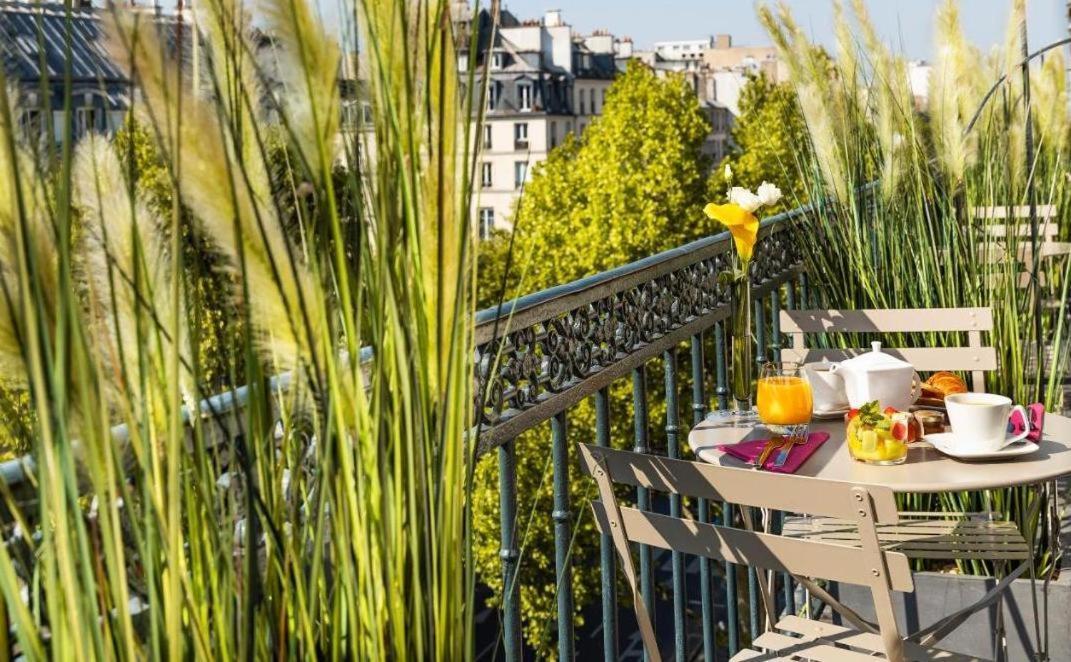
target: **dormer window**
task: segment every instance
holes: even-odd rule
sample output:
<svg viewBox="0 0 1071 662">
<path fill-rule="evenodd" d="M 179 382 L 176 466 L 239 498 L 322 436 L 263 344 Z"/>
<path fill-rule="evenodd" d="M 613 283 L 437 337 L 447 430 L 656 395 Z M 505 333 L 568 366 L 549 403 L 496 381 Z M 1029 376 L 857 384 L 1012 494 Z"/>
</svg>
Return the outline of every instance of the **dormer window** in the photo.
<svg viewBox="0 0 1071 662">
<path fill-rule="evenodd" d="M 494 52 L 492 55 L 492 64 L 491 62 L 492 69 L 499 69 L 503 68 L 504 64 L 504 57 L 502 53 L 498 52 Z"/>
<path fill-rule="evenodd" d="M 532 85 L 529 83 L 519 83 L 517 86 L 518 108 L 522 111 L 532 111 Z"/>
<path fill-rule="evenodd" d="M 498 106 L 500 94 L 500 83 L 492 81 L 489 86 L 487 93 L 487 106 L 488 110 L 495 110 Z"/>
</svg>

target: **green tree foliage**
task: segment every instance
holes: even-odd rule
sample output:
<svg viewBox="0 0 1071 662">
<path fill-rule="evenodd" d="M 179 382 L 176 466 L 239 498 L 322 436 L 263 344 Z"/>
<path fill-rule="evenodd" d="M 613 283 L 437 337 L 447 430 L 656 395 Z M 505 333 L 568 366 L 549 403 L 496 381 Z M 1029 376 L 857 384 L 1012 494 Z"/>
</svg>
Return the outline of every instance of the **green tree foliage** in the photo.
<svg viewBox="0 0 1071 662">
<path fill-rule="evenodd" d="M 488 306 L 498 302 L 504 277 L 508 283 L 506 298 L 565 283 L 665 250 L 720 230 L 701 210 L 706 200 L 707 163 L 700 151 L 709 129 L 691 89 L 679 77 L 659 78 L 651 70 L 636 62 L 610 87 L 603 115 L 592 123 L 580 139 L 570 136 L 538 166 L 517 207 L 512 264 L 506 271 L 511 235 L 501 232 L 481 245 L 479 284 L 481 305 Z M 542 656 L 555 656 L 555 580 L 549 426 L 542 426 L 521 435 L 517 441 L 518 544 L 521 549 L 521 607 L 526 639 Z M 578 626 L 580 611 L 599 595 L 598 541 L 587 504 L 594 495 L 593 485 L 576 474 L 575 452 L 570 462 L 572 531 L 573 581 Z M 490 586 L 497 599 L 502 590 L 499 532 L 499 488 L 496 456 L 493 452 L 478 465 L 473 507 L 477 539 L 477 568 L 481 581 Z M 615 446 L 631 446 L 633 412 L 630 383 L 620 381 L 610 389 L 611 436 Z M 661 366 L 655 361 L 648 368 L 650 440 L 664 448 L 665 403 Z M 589 400 L 568 411 L 568 437 L 571 454 L 577 442 L 594 440 L 594 412 Z M 690 387 L 681 383 L 682 394 Z"/>
<path fill-rule="evenodd" d="M 723 196 L 725 187 L 723 176 L 724 165 L 730 165 L 733 175 L 733 184 L 753 189 L 766 180 L 778 185 L 785 195 L 779 204 L 765 212 L 771 214 L 797 207 L 807 202 L 807 192 L 800 170 L 808 163 L 809 141 L 806 123 L 800 110 L 795 91 L 789 83 L 775 83 L 763 73 L 751 77 L 742 90 L 739 102 L 740 115 L 736 118 L 732 133 L 735 144 L 733 150 L 713 172 L 710 182 L 712 196 Z"/>
<path fill-rule="evenodd" d="M 580 140 L 570 136 L 536 167 L 515 211 L 515 265 L 509 294 L 533 291 L 572 280 L 617 266 L 710 233 L 716 225 L 702 214 L 708 165 L 701 153 L 701 146 L 710 129 L 700 110 L 694 93 L 681 77 L 662 78 L 640 63 L 633 63 L 609 90 L 603 115 L 589 126 Z M 481 303 L 492 303 L 499 287 L 482 276 Z M 504 237 L 492 241 L 492 245 L 509 241 Z M 503 253 L 500 248 L 491 247 L 490 253 Z"/>
</svg>

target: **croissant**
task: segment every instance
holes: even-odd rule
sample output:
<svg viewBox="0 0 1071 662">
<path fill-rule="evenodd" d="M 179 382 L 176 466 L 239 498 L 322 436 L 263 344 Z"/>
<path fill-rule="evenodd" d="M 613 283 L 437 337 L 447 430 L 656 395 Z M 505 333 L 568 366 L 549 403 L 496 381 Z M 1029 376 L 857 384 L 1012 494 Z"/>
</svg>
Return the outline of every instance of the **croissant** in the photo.
<svg viewBox="0 0 1071 662">
<path fill-rule="evenodd" d="M 951 372 L 945 371 L 934 373 L 923 385 L 924 395 L 930 396 L 928 392 L 932 393 L 941 399 L 950 394 L 961 393 L 967 392 L 967 387 L 964 381 L 957 375 Z"/>
</svg>

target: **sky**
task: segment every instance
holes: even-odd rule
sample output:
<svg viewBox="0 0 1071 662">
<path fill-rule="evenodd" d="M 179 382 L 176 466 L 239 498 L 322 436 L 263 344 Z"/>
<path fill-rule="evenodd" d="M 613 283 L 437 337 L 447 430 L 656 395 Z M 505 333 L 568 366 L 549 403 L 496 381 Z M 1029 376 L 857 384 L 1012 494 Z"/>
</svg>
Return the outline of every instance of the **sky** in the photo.
<svg viewBox="0 0 1071 662">
<path fill-rule="evenodd" d="M 546 9 L 562 9 L 564 20 L 584 35 L 596 29 L 605 29 L 618 36 L 631 36 L 638 48 L 649 48 L 654 42 L 682 39 L 701 39 L 717 33 L 730 33 L 735 45 L 765 45 L 770 42 L 755 17 L 755 4 L 750 0 L 503 0 L 503 6 L 520 18 L 538 18 Z M 935 8 L 940 4 L 939 0 L 865 0 L 878 31 L 887 42 L 910 59 L 931 60 L 934 52 L 932 27 Z M 968 38 L 986 51 L 1003 42 L 1006 20 L 1011 0 L 959 0 L 961 20 Z M 1028 40 L 1032 49 L 1069 36 L 1065 0 L 1028 0 Z M 832 47 L 833 39 L 832 0 L 786 0 L 798 22 L 817 42 Z"/>
</svg>

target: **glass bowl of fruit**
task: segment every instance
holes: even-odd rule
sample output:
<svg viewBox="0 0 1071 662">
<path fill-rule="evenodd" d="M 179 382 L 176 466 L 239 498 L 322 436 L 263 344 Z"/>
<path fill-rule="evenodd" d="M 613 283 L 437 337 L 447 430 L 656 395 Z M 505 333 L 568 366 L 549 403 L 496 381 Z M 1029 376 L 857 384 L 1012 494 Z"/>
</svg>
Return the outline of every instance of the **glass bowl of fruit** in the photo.
<svg viewBox="0 0 1071 662">
<path fill-rule="evenodd" d="M 919 439 L 921 435 L 921 426 L 911 412 L 901 412 L 889 407 L 883 411 L 877 401 L 872 401 L 857 409 L 853 409 L 846 415 L 848 448 L 853 459 L 870 464 L 883 465 L 894 465 L 903 463 L 907 457 L 908 444 Z"/>
</svg>

